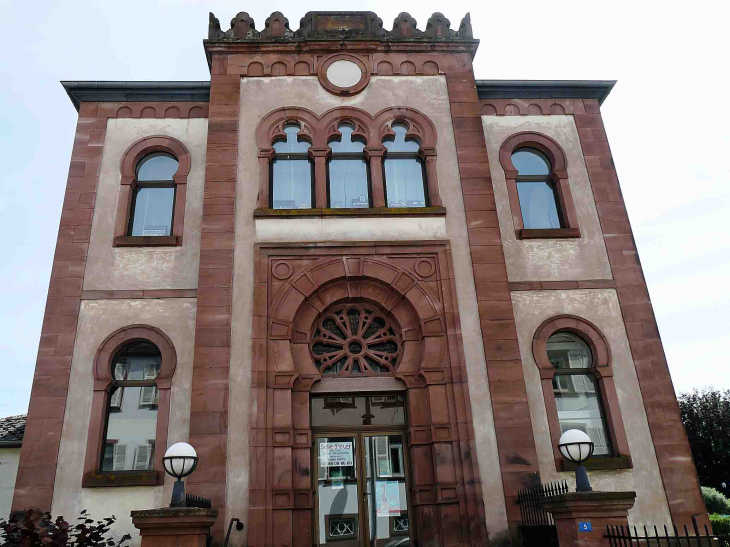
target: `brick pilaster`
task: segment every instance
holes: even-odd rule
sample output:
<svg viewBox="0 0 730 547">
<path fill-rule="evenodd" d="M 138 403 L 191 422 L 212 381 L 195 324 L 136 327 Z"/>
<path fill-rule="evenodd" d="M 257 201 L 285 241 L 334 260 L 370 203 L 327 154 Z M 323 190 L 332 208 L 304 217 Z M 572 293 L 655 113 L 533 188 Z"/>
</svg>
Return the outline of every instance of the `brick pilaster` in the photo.
<svg viewBox="0 0 730 547">
<path fill-rule="evenodd" d="M 15 511 L 31 507 L 50 512 L 73 352 L 97 186 L 107 122 L 106 117 L 97 117 L 98 103 L 85 103 L 81 105 L 73 147 L 42 329 L 23 444 L 12 506 Z"/>
<path fill-rule="evenodd" d="M 515 502 L 518 489 L 528 486 L 538 469 L 538 464 L 524 378 L 495 202 L 474 76 L 470 73 L 447 74 L 447 81 L 467 224 L 468 233 L 486 361 L 505 499 L 510 528 L 514 530 L 520 520 L 519 509 Z"/>
<path fill-rule="evenodd" d="M 231 325 L 235 204 L 240 76 L 225 74 L 225 59 L 216 59 L 211 80 L 211 87 L 203 212 L 201 234 L 201 250 L 195 338 L 189 442 L 196 448 L 200 461 L 197 472 L 188 479 L 196 494 L 211 498 L 214 507 L 224 511 L 225 507 Z M 219 537 L 222 532 L 225 518 L 220 518 L 214 529 Z"/>
<path fill-rule="evenodd" d="M 574 114 L 594 195 L 631 349 L 662 479 L 672 518 L 676 525 L 691 524 L 691 515 L 701 515 L 706 523 L 707 516 L 687 437 L 680 417 L 678 404 L 663 349 L 648 290 L 643 274 L 625 205 L 600 113 L 598 102 L 594 100 L 584 100 L 584 112 Z"/>
</svg>

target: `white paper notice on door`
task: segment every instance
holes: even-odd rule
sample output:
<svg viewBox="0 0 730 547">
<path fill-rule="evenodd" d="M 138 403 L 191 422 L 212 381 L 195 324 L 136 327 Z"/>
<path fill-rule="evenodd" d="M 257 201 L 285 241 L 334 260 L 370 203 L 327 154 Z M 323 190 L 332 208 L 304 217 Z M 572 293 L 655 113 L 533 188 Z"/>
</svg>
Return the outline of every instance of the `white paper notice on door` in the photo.
<svg viewBox="0 0 730 547">
<path fill-rule="evenodd" d="M 319 443 L 319 465 L 322 467 L 345 467 L 354 465 L 353 450 L 353 442 L 333 442 L 329 443 Z"/>
</svg>

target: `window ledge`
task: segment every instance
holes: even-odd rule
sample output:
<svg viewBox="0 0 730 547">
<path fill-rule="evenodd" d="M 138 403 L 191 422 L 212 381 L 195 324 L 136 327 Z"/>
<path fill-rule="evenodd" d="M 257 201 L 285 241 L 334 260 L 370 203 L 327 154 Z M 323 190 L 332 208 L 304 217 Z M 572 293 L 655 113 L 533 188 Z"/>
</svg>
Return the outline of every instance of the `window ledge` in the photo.
<svg viewBox="0 0 730 547">
<path fill-rule="evenodd" d="M 113 242 L 113 247 L 146 247 L 177 246 L 181 246 L 181 238 L 177 236 L 115 236 Z"/>
<path fill-rule="evenodd" d="M 446 207 L 417 207 L 395 208 L 379 207 L 377 208 L 323 208 L 301 209 L 265 209 L 259 208 L 254 211 L 255 218 L 322 217 L 328 216 L 351 217 L 381 217 L 404 216 L 442 216 L 446 215 Z"/>
<path fill-rule="evenodd" d="M 552 239 L 575 238 L 581 238 L 580 230 L 577 228 L 561 228 L 559 229 L 524 229 L 516 230 L 517 239 Z"/>
<path fill-rule="evenodd" d="M 632 461 L 630 456 L 622 456 L 600 457 L 594 457 L 583 464 L 587 470 L 602 470 L 625 469 L 632 469 L 633 467 Z M 560 462 L 560 471 L 574 471 L 578 465 L 561 457 Z"/>
<path fill-rule="evenodd" d="M 103 487 L 147 486 L 155 486 L 163 484 L 163 474 L 158 471 L 124 471 L 122 472 L 94 473 L 88 473 L 83 476 L 82 483 L 82 487 L 86 488 Z"/>
</svg>

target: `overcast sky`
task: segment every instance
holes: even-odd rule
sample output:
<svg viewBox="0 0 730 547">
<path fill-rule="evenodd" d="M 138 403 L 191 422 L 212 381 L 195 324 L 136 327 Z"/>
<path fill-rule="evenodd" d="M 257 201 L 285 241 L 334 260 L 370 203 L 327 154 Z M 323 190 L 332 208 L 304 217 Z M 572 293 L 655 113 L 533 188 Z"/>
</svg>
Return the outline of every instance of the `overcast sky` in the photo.
<svg viewBox="0 0 730 547">
<path fill-rule="evenodd" d="M 477 79 L 618 79 L 617 85 L 602 107 L 603 116 L 677 392 L 710 385 L 730 389 L 730 248 L 728 224 L 730 220 L 730 40 L 726 24 L 730 16 L 728 0 L 704 1 L 495 1 L 312 2 L 292 1 L 252 3 L 212 0 L 41 1 L 0 0 L 0 214 L 3 302 L 0 327 L 0 416 L 24 413 L 27 408 L 77 115 L 59 80 L 207 80 L 209 75 L 201 40 L 207 37 L 208 11 L 214 11 L 225 31 L 236 12 L 247 10 L 260 30 L 272 10 L 282 10 L 294 31 L 306 10 L 373 10 L 389 30 L 399 11 L 409 11 L 422 30 L 433 11 L 443 11 L 455 30 L 466 12 L 470 10 L 475 38 L 482 40 L 474 64 Z"/>
</svg>

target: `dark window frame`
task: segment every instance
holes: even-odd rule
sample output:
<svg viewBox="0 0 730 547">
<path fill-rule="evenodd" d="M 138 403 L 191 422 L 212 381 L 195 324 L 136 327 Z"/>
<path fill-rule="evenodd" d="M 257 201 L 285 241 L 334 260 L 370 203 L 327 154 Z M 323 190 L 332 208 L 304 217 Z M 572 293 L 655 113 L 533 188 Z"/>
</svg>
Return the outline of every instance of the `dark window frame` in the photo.
<svg viewBox="0 0 730 547">
<path fill-rule="evenodd" d="M 388 203 L 388 184 L 386 172 L 386 165 L 389 159 L 413 159 L 417 161 L 421 168 L 421 174 L 424 196 L 424 208 L 431 207 L 426 164 L 423 154 L 422 143 L 417 139 L 412 137 L 408 138 L 408 132 L 410 128 L 410 123 L 406 120 L 396 120 L 391 121 L 389 127 L 392 132 L 392 125 L 407 125 L 404 141 L 417 143 L 419 147 L 417 151 L 409 152 L 392 152 L 385 147 L 385 141 L 395 141 L 395 137 L 390 135 L 383 139 L 382 144 L 385 148 L 385 151 L 382 163 L 382 172 L 383 188 L 385 203 L 385 207 L 390 208 L 394 207 Z"/>
<path fill-rule="evenodd" d="M 335 209 L 332 204 L 331 197 L 331 165 L 332 161 L 361 161 L 365 164 L 365 169 L 368 200 L 368 208 L 373 208 L 373 196 L 371 170 L 371 162 L 365 153 L 365 149 L 368 145 L 366 141 L 361 137 L 357 136 L 351 137 L 351 142 L 358 142 L 364 144 L 362 152 L 334 152 L 331 148 L 331 142 L 341 142 L 342 136 L 338 137 L 332 137 L 328 142 L 330 149 L 326 163 L 326 191 L 327 207 L 330 209 Z M 338 130 L 341 125 L 348 125 L 354 128 L 353 124 L 345 120 L 338 124 Z M 338 210 L 342 209 L 355 210 L 360 208 L 345 207 L 335 208 Z"/>
<path fill-rule="evenodd" d="M 272 147 L 273 153 L 269 163 L 269 202 L 268 206 L 274 210 L 274 188 L 276 182 L 274 176 L 274 165 L 277 161 L 300 160 L 308 160 L 310 167 L 310 182 L 311 186 L 310 193 L 310 209 L 315 208 L 315 170 L 313 161 L 309 151 L 305 152 L 287 153 L 289 152 L 280 153 L 275 150 L 274 145 L 279 142 L 286 142 L 286 139 L 279 138 L 272 141 Z M 297 135 L 297 141 L 301 141 L 309 143 L 311 149 L 312 144 L 310 140 Z M 301 132 L 301 125 L 290 122 L 283 125 L 284 127 L 291 126 L 297 126 Z"/>
<path fill-rule="evenodd" d="M 105 471 L 103 467 L 105 456 L 105 449 L 107 444 L 114 444 L 118 441 L 111 443 L 107 440 L 110 416 L 114 410 L 111 405 L 115 389 L 123 389 L 127 387 L 155 387 L 159 391 L 157 384 L 157 378 L 145 380 L 116 380 L 113 368 L 111 368 L 111 375 L 112 382 L 109 388 L 109 394 L 104 417 L 104 426 L 102 440 L 102 448 L 100 452 L 100 458 L 98 470 L 100 474 L 109 473 L 118 473 L 121 471 L 109 470 Z M 114 367 L 118 358 L 126 351 L 135 345 L 142 343 L 154 344 L 146 340 L 135 340 L 119 348 L 110 363 L 111 367 Z M 151 468 L 143 471 L 154 471 L 154 460 L 151 456 L 150 460 Z M 159 412 L 159 400 L 153 404 L 148 405 L 157 407 Z M 162 352 L 157 348 L 157 353 L 162 361 Z M 122 405 L 124 399 L 122 395 Z M 158 415 L 155 420 L 159 419 Z"/>
<path fill-rule="evenodd" d="M 120 190 L 112 246 L 117 247 L 152 247 L 181 246 L 183 242 L 187 187 L 187 179 L 191 165 L 190 154 L 181 142 L 171 137 L 158 135 L 143 138 L 131 145 L 125 153 L 122 160 Z M 171 181 L 160 181 L 167 187 L 174 186 L 172 221 L 169 236 L 132 236 L 134 209 L 136 205 L 137 189 L 151 186 L 160 187 L 160 183 L 152 181 L 137 181 L 137 174 L 140 163 L 149 155 L 160 153 L 171 156 L 178 162 L 178 168 Z"/>
</svg>

